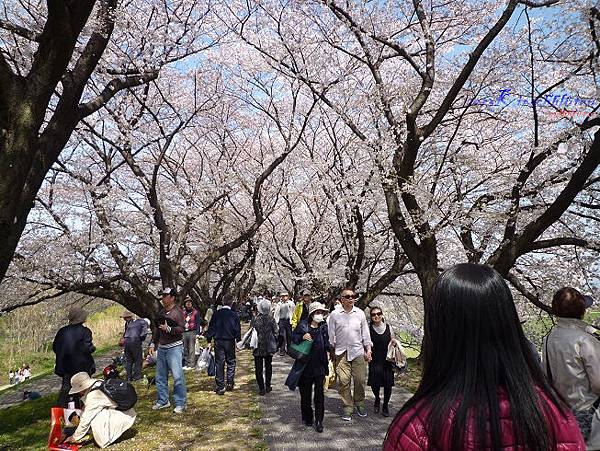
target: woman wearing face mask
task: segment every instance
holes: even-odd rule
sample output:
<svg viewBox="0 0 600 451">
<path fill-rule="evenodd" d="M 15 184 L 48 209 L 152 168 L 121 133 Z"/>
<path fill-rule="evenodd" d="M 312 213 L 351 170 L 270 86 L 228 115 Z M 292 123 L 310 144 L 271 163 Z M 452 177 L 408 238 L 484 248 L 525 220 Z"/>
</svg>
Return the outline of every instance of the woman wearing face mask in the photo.
<svg viewBox="0 0 600 451">
<path fill-rule="evenodd" d="M 313 411 L 311 400 L 314 384 L 314 426 L 317 432 L 323 432 L 324 402 L 324 380 L 328 373 L 329 338 L 325 316 L 328 312 L 324 305 L 318 302 L 312 302 L 309 306 L 309 314 L 307 319 L 301 321 L 293 332 L 291 338 L 292 342 L 298 344 L 304 340 L 309 340 L 313 342 L 312 348 L 309 359 L 305 363 L 295 362 L 293 366 L 299 369 L 303 366 L 298 384 L 301 398 L 302 421 L 308 426 L 313 426 Z"/>
</svg>

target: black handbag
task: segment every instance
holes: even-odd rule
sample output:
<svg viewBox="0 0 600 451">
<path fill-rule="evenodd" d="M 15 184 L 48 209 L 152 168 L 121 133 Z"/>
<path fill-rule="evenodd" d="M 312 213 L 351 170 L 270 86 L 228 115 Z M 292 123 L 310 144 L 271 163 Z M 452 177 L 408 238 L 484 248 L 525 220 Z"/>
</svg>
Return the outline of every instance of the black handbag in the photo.
<svg viewBox="0 0 600 451">
<path fill-rule="evenodd" d="M 267 347 L 267 353 L 272 354 L 276 353 L 277 351 L 278 345 L 277 340 L 275 336 L 271 331 L 268 336 Z"/>
</svg>

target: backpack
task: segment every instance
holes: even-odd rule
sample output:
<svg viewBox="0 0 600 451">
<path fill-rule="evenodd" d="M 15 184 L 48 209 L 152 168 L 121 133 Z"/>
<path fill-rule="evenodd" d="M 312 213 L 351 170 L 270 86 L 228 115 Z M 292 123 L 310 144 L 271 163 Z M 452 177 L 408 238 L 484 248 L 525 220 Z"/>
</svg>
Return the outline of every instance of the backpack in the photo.
<svg viewBox="0 0 600 451">
<path fill-rule="evenodd" d="M 108 398 L 117 403 L 116 410 L 123 411 L 131 409 L 136 403 L 138 398 L 135 389 L 131 383 L 120 379 L 109 379 L 101 383 L 99 387 L 92 388 L 93 390 L 98 389 L 102 391 Z"/>
</svg>

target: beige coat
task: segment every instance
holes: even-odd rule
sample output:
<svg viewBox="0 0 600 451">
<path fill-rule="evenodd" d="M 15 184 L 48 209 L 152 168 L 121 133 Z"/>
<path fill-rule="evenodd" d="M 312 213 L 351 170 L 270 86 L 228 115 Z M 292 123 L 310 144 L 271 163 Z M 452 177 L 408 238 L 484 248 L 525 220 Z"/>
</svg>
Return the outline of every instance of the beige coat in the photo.
<svg viewBox="0 0 600 451">
<path fill-rule="evenodd" d="M 554 387 L 575 411 L 588 410 L 600 395 L 600 341 L 585 331 L 587 324 L 580 320 L 567 318 L 558 318 L 556 324 L 543 344 L 542 355 L 542 366 L 544 371 L 548 376 L 548 362 Z M 588 450 L 600 450 L 600 408 L 593 419 L 591 433 L 586 443 Z"/>
<path fill-rule="evenodd" d="M 74 441 L 81 441 L 91 427 L 93 435 L 95 441 L 99 447 L 104 448 L 108 446 L 115 441 L 127 430 L 133 425 L 136 417 L 136 413 L 134 409 L 123 411 L 116 410 L 116 403 L 106 396 L 100 389 L 89 391 L 83 398 L 85 407 L 80 420 L 80 423 L 73 435 Z"/>
</svg>

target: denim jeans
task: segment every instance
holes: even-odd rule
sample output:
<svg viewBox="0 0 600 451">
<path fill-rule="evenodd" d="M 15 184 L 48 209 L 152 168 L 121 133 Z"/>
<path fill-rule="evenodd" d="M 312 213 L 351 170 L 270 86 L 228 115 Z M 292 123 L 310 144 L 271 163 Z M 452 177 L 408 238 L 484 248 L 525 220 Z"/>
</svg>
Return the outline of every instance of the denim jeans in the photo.
<svg viewBox="0 0 600 451">
<path fill-rule="evenodd" d="M 189 367 L 195 367 L 195 352 L 196 330 L 186 331 L 183 333 L 184 353 L 184 366 Z"/>
<path fill-rule="evenodd" d="M 289 347 L 291 340 L 292 329 L 290 321 L 287 319 L 283 319 L 279 321 L 278 348 L 280 352 L 285 352 Z"/>
<path fill-rule="evenodd" d="M 157 403 L 163 405 L 169 402 L 168 373 L 170 369 L 174 381 L 173 388 L 173 398 L 176 406 L 186 407 L 187 394 L 182 365 L 183 344 L 169 348 L 164 348 L 159 346 L 157 352 L 156 371 Z"/>
</svg>

